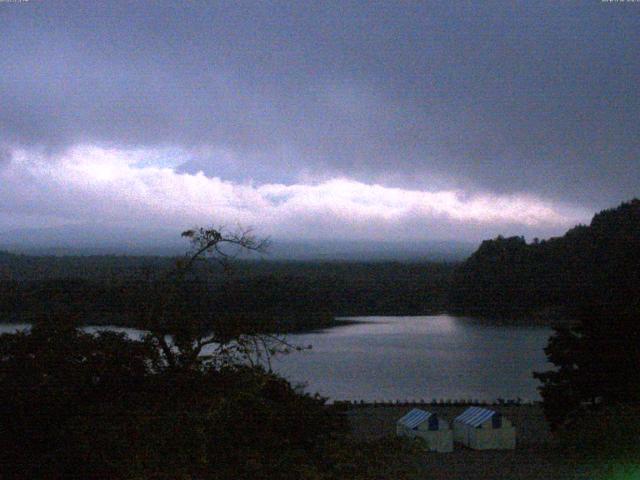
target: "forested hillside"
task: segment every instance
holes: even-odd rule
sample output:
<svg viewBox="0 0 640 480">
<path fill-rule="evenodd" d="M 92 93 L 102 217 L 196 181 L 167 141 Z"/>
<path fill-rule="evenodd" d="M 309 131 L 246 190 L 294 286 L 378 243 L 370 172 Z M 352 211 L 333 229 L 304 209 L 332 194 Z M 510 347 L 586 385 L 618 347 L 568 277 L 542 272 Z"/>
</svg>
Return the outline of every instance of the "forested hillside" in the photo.
<svg viewBox="0 0 640 480">
<path fill-rule="evenodd" d="M 185 295 L 195 308 L 208 310 L 217 316 L 226 315 L 261 317 L 272 326 L 275 318 L 283 331 L 294 331 L 331 325 L 335 316 L 362 315 L 412 315 L 440 312 L 444 310 L 452 264 L 384 262 L 376 263 L 342 262 L 299 262 L 235 261 L 230 272 L 225 273 L 217 264 L 205 261 L 200 263 Z M 133 325 L 133 316 L 139 314 L 136 309 L 148 292 L 149 282 L 171 268 L 176 259 L 153 257 L 98 256 L 92 257 L 35 257 L 0 253 L 0 321 L 26 322 L 43 310 L 62 309 L 79 314 L 85 322 L 95 324 Z"/>
<path fill-rule="evenodd" d="M 562 318 L 565 312 L 594 298 L 610 302 L 636 298 L 640 289 L 640 202 L 636 199 L 595 215 L 590 224 L 577 226 L 561 237 L 527 243 L 523 237 L 498 238 L 484 241 L 476 252 L 462 264 L 416 262 L 338 262 L 236 261 L 229 275 L 212 262 L 202 262 L 198 267 L 188 295 L 195 307 L 209 309 L 219 315 L 232 314 L 278 320 L 284 330 L 291 331 L 328 326 L 334 316 L 365 315 L 415 315 L 442 312 L 498 318 L 550 321 Z M 27 321 L 39 311 L 62 307 L 79 314 L 87 323 L 129 325 L 136 306 L 146 294 L 148 282 L 170 269 L 176 260 L 164 257 L 93 256 L 85 257 L 36 257 L 0 252 L 0 321 Z"/>
<path fill-rule="evenodd" d="M 452 279 L 449 301 L 449 311 L 463 314 L 515 318 L 536 315 L 548 318 L 561 318 L 564 312 L 589 302 L 589 298 L 598 298 L 605 302 L 631 301 L 639 296 L 640 288 L 640 200 L 635 199 L 614 209 L 605 210 L 595 215 L 589 226 L 580 225 L 570 230 L 562 237 L 526 243 L 523 237 L 498 238 L 485 241 L 471 257 L 456 269 Z"/>
</svg>

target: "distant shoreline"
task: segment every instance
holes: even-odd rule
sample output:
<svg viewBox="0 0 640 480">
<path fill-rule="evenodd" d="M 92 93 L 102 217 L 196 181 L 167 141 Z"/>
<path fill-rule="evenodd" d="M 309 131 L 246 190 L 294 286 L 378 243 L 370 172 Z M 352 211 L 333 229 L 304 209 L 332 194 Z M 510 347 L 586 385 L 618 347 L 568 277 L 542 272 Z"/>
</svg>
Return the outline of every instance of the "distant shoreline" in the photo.
<svg viewBox="0 0 640 480">
<path fill-rule="evenodd" d="M 332 320 L 318 324 L 311 323 L 308 327 L 303 327 L 298 324 L 295 328 L 288 329 L 276 333 L 294 335 L 320 333 L 333 328 L 346 327 L 350 325 L 372 323 L 365 318 L 390 317 L 400 318 L 405 317 L 428 317 L 442 315 L 447 315 L 465 319 L 475 323 L 500 327 L 511 327 L 515 326 L 528 327 L 545 327 L 564 326 L 572 324 L 569 320 L 551 322 L 543 319 L 514 319 L 478 317 L 456 314 L 444 311 L 434 313 L 408 314 L 372 314 L 335 316 Z M 96 327 L 137 329 L 125 321 L 106 321 L 91 321 L 83 323 L 82 327 Z M 32 323 L 30 322 L 0 315 L 0 325 L 18 325 L 29 327 Z"/>
</svg>

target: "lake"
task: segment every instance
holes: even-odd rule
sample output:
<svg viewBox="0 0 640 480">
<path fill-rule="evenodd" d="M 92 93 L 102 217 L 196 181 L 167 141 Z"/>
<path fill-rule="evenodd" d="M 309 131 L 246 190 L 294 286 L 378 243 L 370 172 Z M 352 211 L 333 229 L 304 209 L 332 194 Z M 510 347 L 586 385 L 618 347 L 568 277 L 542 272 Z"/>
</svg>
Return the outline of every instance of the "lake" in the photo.
<svg viewBox="0 0 640 480">
<path fill-rule="evenodd" d="M 317 332 L 286 336 L 289 342 L 299 345 L 313 345 L 312 349 L 273 359 L 273 368 L 294 383 L 304 383 L 308 392 L 317 392 L 334 400 L 397 400 L 467 399 L 492 401 L 500 398 L 509 399 L 538 400 L 537 381 L 532 378 L 532 371 L 550 369 L 543 351 L 552 332 L 549 327 L 510 325 L 497 325 L 490 322 L 471 318 L 438 315 L 414 317 L 348 317 L 351 323 Z M 29 327 L 25 325 L 0 325 L 0 333 Z M 138 337 L 140 333 L 131 329 L 115 329 Z M 96 327 L 88 327 L 88 331 L 95 331 Z"/>
<path fill-rule="evenodd" d="M 356 323 L 329 329 L 321 332 L 287 336 L 291 342 L 302 345 L 312 344 L 312 350 L 294 353 L 274 360 L 274 368 L 293 382 L 305 382 L 308 390 L 339 400 L 347 400 L 464 399 L 493 400 L 499 398 L 533 400 L 541 399 L 536 389 L 538 383 L 532 376 L 533 371 L 550 369 L 543 351 L 552 332 L 549 327 L 533 326 L 495 325 L 488 321 L 444 315 L 415 317 L 360 317 L 348 318 Z"/>
</svg>

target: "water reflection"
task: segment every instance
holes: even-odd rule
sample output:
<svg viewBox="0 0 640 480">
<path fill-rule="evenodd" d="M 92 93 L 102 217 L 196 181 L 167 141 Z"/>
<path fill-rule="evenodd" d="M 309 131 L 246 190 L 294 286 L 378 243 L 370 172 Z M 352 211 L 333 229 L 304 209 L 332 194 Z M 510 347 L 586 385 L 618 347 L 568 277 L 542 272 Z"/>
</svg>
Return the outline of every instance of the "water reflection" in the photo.
<svg viewBox="0 0 640 480">
<path fill-rule="evenodd" d="M 420 317 L 370 317 L 350 318 L 354 323 L 315 333 L 289 336 L 290 341 L 313 345 L 313 349 L 277 359 L 273 367 L 294 382 L 307 382 L 309 392 L 317 392 L 335 399 L 362 399 L 369 400 L 453 398 L 492 400 L 506 398 L 538 399 L 537 385 L 530 372 L 549 368 L 543 350 L 551 331 L 548 327 L 535 326 L 497 325 L 468 318 L 441 315 Z"/>
<path fill-rule="evenodd" d="M 438 315 L 418 317 L 352 317 L 346 319 L 349 323 L 319 332 L 288 336 L 288 340 L 299 345 L 313 345 L 311 349 L 276 358 L 273 362 L 273 368 L 294 382 L 307 384 L 307 390 L 335 399 L 368 400 L 422 399 L 469 399 L 492 400 L 503 398 L 539 399 L 536 382 L 531 375 L 532 371 L 550 369 L 543 351 L 551 332 L 550 328 L 538 326 L 500 325 L 471 318 Z M 86 327 L 85 331 L 92 332 L 107 329 L 123 332 L 132 338 L 141 338 L 142 332 L 133 329 L 113 327 Z M 13 332 L 30 328 L 29 324 L 0 324 L 0 333 Z"/>
</svg>

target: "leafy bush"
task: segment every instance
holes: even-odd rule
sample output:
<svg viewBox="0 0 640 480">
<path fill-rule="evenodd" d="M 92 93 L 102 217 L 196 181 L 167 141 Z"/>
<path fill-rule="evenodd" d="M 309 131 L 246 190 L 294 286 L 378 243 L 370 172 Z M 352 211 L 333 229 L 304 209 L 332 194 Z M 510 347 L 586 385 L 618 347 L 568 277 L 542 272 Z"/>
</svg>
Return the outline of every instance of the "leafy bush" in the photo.
<svg viewBox="0 0 640 480">
<path fill-rule="evenodd" d="M 335 435 L 346 430 L 342 417 L 324 404 L 324 399 L 296 392 L 287 381 L 261 369 L 236 366 L 183 370 L 169 369 L 158 371 L 151 368 L 156 352 L 145 344 L 114 333 L 86 334 L 60 319 L 35 325 L 30 332 L 0 335 L 0 468 L 5 478 L 80 478 L 84 479 L 155 478 L 301 478 L 300 469 L 311 472 L 326 468 L 325 453 L 330 448 Z"/>
<path fill-rule="evenodd" d="M 555 440 L 558 446 L 568 453 L 572 453 L 580 457 L 601 461 L 605 459 L 635 459 L 640 461 L 640 406 L 620 405 L 607 406 L 595 411 L 593 409 L 576 412 L 567 420 L 566 424 L 555 433 Z"/>
</svg>

